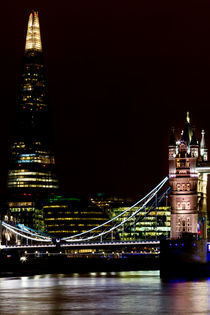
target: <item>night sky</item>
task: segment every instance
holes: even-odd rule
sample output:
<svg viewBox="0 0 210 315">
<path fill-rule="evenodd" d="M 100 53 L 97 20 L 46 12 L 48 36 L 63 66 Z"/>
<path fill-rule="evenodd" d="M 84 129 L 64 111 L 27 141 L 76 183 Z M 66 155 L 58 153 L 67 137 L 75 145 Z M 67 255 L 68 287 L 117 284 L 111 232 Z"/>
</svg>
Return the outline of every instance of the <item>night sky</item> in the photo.
<svg viewBox="0 0 210 315">
<path fill-rule="evenodd" d="M 99 192 L 106 192 L 138 199 L 150 190 L 168 174 L 167 150 L 170 128 L 174 125 L 178 137 L 185 122 L 186 112 L 190 111 L 192 125 L 196 126 L 198 137 L 202 128 L 206 130 L 206 139 L 210 150 L 210 1 L 150 1 L 146 0 L 136 1 L 91 1 L 87 0 L 65 1 L 20 1 L 14 0 L 0 5 L 1 11 L 0 27 L 1 45 L 0 55 L 1 65 L 0 79 L 1 101 L 0 138 L 1 145 L 0 168 L 0 193 L 5 194 L 9 146 L 11 139 L 11 131 L 15 116 L 17 88 L 21 67 L 21 59 L 23 55 L 28 16 L 32 8 L 39 11 L 41 31 L 54 133 L 57 171 L 61 189 L 66 193 L 87 195 Z"/>
</svg>

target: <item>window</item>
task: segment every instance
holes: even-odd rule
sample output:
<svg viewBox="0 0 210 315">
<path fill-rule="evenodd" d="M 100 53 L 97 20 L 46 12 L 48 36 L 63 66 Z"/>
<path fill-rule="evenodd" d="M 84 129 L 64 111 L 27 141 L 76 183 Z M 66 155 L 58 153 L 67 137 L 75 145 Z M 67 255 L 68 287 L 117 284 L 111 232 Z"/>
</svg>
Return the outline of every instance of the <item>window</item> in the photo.
<svg viewBox="0 0 210 315">
<path fill-rule="evenodd" d="M 177 209 L 182 209 L 181 204 L 179 201 L 177 204 Z"/>
<path fill-rule="evenodd" d="M 185 210 L 186 208 L 186 203 L 184 202 L 182 202 L 181 209 Z"/>
</svg>

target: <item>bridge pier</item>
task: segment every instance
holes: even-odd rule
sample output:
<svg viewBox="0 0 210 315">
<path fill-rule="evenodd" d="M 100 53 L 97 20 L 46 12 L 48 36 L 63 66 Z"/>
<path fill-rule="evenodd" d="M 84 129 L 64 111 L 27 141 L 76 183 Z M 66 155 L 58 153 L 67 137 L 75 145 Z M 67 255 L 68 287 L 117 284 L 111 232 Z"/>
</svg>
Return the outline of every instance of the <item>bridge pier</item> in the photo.
<svg viewBox="0 0 210 315">
<path fill-rule="evenodd" d="M 200 240 L 180 239 L 178 240 L 164 240 L 160 242 L 160 275 L 162 279 L 179 278 L 190 278 L 192 279 L 202 277 L 206 277 L 210 275 L 210 265 L 208 253 L 208 244 L 207 240 Z"/>
</svg>

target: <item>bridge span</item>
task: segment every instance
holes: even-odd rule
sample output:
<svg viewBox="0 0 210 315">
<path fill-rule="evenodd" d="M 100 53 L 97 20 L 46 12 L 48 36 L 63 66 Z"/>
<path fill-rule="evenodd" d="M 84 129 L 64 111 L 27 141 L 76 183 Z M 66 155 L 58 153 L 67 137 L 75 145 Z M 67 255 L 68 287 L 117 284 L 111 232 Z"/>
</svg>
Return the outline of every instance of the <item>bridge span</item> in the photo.
<svg viewBox="0 0 210 315">
<path fill-rule="evenodd" d="M 57 245 L 51 244 L 46 244 L 38 245 L 40 244 L 32 245 L 0 245 L 0 250 L 7 249 L 32 249 L 36 250 L 43 249 L 57 249 L 55 248 L 61 249 L 82 248 L 94 248 L 98 247 L 102 248 L 111 247 L 121 247 L 128 246 L 132 247 L 137 246 L 159 246 L 161 241 L 157 240 L 150 241 L 144 240 L 146 241 L 117 241 L 97 242 L 78 242 L 67 244 L 61 244 Z"/>
</svg>

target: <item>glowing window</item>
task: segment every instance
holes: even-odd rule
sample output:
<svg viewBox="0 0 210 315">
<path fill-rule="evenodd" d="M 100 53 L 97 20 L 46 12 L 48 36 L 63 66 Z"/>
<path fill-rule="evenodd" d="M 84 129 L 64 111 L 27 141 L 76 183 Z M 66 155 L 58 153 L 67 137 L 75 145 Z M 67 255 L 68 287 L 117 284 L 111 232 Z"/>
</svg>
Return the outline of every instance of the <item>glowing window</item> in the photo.
<svg viewBox="0 0 210 315">
<path fill-rule="evenodd" d="M 177 191 L 180 191 L 181 189 L 181 185 L 179 184 L 177 184 Z"/>
</svg>

